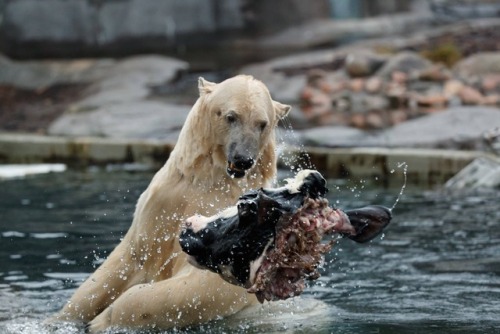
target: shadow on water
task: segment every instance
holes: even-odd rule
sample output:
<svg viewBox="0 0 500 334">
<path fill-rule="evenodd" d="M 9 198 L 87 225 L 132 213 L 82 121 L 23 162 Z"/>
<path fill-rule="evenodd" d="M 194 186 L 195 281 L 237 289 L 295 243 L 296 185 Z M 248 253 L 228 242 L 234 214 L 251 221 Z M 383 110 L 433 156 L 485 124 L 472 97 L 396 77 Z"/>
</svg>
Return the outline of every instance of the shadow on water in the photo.
<svg viewBox="0 0 500 334">
<path fill-rule="evenodd" d="M 275 332 L 320 333 L 495 333 L 500 326 L 498 315 L 500 306 L 500 190 L 454 193 L 426 191 L 409 186 L 394 211 L 394 222 L 383 236 L 364 246 L 342 239 L 324 261 L 322 276 L 304 292 L 303 298 L 286 302 L 276 307 L 262 306 L 255 312 L 217 321 L 184 331 L 190 333 L 219 332 L 266 333 Z M 153 176 L 148 172 L 101 171 L 92 170 L 35 176 L 20 180 L 0 181 L 0 333 L 48 333 L 41 324 L 42 320 L 60 308 L 80 283 L 96 268 L 119 241 L 130 224 L 136 200 Z M 392 206 L 400 189 L 382 189 L 376 185 L 341 181 L 330 183 L 330 202 L 344 209 L 375 203 Z M 56 333 L 83 333 L 79 327 L 64 327 Z"/>
</svg>

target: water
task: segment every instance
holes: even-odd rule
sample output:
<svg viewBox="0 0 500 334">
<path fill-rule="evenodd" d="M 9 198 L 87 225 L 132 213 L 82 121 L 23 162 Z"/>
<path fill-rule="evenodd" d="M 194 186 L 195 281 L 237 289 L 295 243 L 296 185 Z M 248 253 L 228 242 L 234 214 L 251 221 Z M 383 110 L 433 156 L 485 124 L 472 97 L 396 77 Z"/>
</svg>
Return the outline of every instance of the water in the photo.
<svg viewBox="0 0 500 334">
<path fill-rule="evenodd" d="M 394 221 L 383 236 L 365 245 L 342 239 L 325 260 L 323 276 L 305 291 L 302 299 L 285 303 L 277 310 L 268 306 L 259 307 L 257 313 L 217 321 L 186 331 L 190 333 L 215 332 L 268 333 L 273 332 L 322 333 L 497 333 L 500 329 L 500 191 L 496 190 L 449 194 L 415 189 L 408 185 L 394 210 Z M 82 172 L 70 171 L 58 174 L 34 176 L 25 179 L 0 182 L 0 333 L 49 333 L 41 324 L 42 320 L 59 309 L 76 288 L 116 245 L 129 226 L 137 197 L 148 184 L 152 174 L 148 172 L 134 172 L 89 170 Z M 345 209 L 374 203 L 392 206 L 399 193 L 399 189 L 385 190 L 358 181 L 331 184 L 330 201 Z M 84 333 L 80 327 L 66 327 L 56 333 Z"/>
</svg>

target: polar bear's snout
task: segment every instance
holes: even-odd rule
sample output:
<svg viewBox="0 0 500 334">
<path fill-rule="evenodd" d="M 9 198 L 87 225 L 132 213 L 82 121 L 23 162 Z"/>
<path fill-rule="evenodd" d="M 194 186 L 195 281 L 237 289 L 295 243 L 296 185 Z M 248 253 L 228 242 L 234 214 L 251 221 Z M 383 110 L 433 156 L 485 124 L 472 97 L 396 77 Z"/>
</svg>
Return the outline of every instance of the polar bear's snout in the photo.
<svg viewBox="0 0 500 334">
<path fill-rule="evenodd" d="M 241 138 L 241 134 L 237 141 L 232 142 L 229 146 L 227 156 L 227 173 L 231 176 L 236 178 L 240 178 L 245 176 L 246 172 L 254 166 L 256 161 L 256 157 L 258 153 L 258 141 L 254 138 Z"/>
</svg>

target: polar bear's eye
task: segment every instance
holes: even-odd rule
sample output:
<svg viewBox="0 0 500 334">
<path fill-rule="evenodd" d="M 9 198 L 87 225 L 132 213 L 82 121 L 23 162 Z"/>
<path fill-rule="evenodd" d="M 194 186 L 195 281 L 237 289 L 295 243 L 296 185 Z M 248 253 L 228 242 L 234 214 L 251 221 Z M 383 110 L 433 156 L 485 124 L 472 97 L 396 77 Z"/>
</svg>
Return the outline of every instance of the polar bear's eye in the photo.
<svg viewBox="0 0 500 334">
<path fill-rule="evenodd" d="M 264 131 L 267 125 L 267 122 L 265 121 L 261 121 L 263 122 L 260 122 L 258 126 L 260 130 L 260 131 Z"/>
</svg>

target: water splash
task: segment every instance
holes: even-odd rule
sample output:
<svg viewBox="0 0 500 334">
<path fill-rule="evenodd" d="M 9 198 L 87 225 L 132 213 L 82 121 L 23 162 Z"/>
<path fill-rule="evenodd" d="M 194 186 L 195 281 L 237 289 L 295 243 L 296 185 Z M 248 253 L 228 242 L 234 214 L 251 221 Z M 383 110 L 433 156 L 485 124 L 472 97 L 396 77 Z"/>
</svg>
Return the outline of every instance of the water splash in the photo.
<svg viewBox="0 0 500 334">
<path fill-rule="evenodd" d="M 298 137 L 293 128 L 292 124 L 288 118 L 281 119 L 284 131 L 278 133 L 278 143 L 281 148 L 280 156 L 281 160 L 284 164 L 294 174 L 304 169 L 317 169 L 311 161 L 311 159 L 304 146 L 300 141 Z M 292 146 L 298 148 L 299 152 L 292 154 L 283 154 L 284 148 L 288 146 Z"/>
<path fill-rule="evenodd" d="M 403 184 L 397 197 L 393 205 L 390 210 L 393 211 L 396 206 L 400 200 L 404 193 L 407 183 L 407 176 L 408 164 L 405 162 L 400 162 L 397 164 L 397 168 L 400 169 L 402 168 L 403 172 L 404 179 Z M 395 172 L 395 171 L 393 168 L 391 171 L 391 174 Z"/>
</svg>

